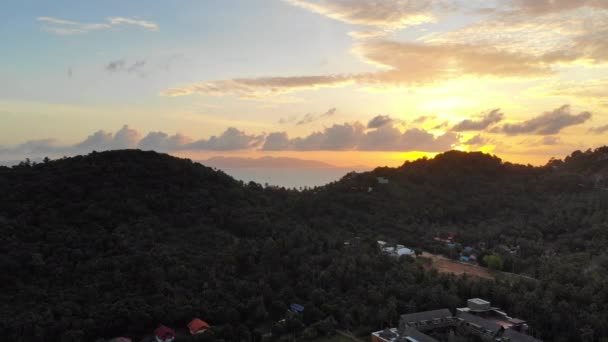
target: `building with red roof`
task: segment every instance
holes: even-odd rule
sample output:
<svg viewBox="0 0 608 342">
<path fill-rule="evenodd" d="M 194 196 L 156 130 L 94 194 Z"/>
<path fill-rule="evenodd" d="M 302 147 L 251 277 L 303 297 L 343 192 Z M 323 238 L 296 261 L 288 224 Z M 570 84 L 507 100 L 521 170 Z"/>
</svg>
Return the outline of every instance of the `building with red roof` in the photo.
<svg viewBox="0 0 608 342">
<path fill-rule="evenodd" d="M 160 325 L 154 332 L 155 337 L 157 342 L 171 342 L 174 340 L 175 336 L 175 331 L 172 329 L 163 325 Z"/>
</svg>

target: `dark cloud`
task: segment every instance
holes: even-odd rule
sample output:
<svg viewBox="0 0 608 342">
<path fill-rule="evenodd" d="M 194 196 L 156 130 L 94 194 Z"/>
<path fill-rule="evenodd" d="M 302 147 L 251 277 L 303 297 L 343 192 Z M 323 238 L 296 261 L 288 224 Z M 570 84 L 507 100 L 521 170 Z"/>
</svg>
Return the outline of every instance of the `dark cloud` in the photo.
<svg viewBox="0 0 608 342">
<path fill-rule="evenodd" d="M 336 113 L 337 109 L 337 108 L 334 107 L 334 108 L 329 109 L 329 110 L 322 114 L 321 113 L 321 117 L 330 117 L 334 115 Z"/>
<path fill-rule="evenodd" d="M 478 134 L 479 135 L 476 135 L 464 142 L 465 145 L 474 146 L 481 146 L 486 144 L 490 141 L 489 140 L 485 138 Z"/>
<path fill-rule="evenodd" d="M 566 127 L 582 124 L 591 119 L 592 113 L 586 111 L 578 114 L 572 114 L 570 105 L 565 105 L 550 112 L 546 112 L 539 116 L 529 120 L 516 124 L 507 124 L 503 125 L 501 131 L 509 135 L 527 134 L 550 135 L 556 134 Z"/>
<path fill-rule="evenodd" d="M 372 151 L 422 151 L 435 152 L 449 150 L 455 144 L 459 143 L 459 136 L 454 133 L 448 133 L 440 136 L 436 136 L 421 129 L 410 129 L 402 132 L 391 123 L 386 123 L 375 129 L 368 129 L 360 123 L 352 123 L 336 124 L 322 130 L 301 138 L 290 139 L 286 132 L 277 132 L 269 134 L 262 149 L 267 151 L 286 150 L 309 151 L 319 150 L 342 151 L 349 150 Z"/>
<path fill-rule="evenodd" d="M 278 123 L 281 124 L 295 123 L 297 125 L 303 125 L 308 124 L 323 118 L 332 117 L 336 113 L 337 109 L 335 108 L 331 108 L 325 112 L 317 116 L 317 115 L 310 113 L 306 114 L 299 119 L 298 116 L 292 115 L 279 119 Z"/>
<path fill-rule="evenodd" d="M 100 130 L 89 136 L 83 141 L 73 146 L 76 151 L 85 153 L 86 152 L 96 150 L 100 151 L 101 150 L 124 149 L 135 148 L 140 138 L 140 135 L 138 131 L 131 129 L 125 124 L 121 129 L 114 134 Z"/>
<path fill-rule="evenodd" d="M 255 148 L 262 144 L 264 140 L 264 135 L 251 135 L 232 127 L 230 127 L 219 136 L 213 136 L 208 139 L 204 139 L 198 140 L 183 146 L 182 149 L 191 150 L 211 150 L 218 151 L 241 150 Z"/>
<path fill-rule="evenodd" d="M 290 141 L 286 132 L 274 132 L 276 133 L 271 133 L 267 136 L 263 146 L 261 150 L 271 151 L 275 151 L 290 150 Z"/>
<path fill-rule="evenodd" d="M 435 116 L 421 116 L 419 117 L 412 122 L 415 123 L 420 124 L 426 122 L 427 120 L 431 120 L 435 118 Z"/>
<path fill-rule="evenodd" d="M 138 148 L 145 150 L 167 151 L 178 150 L 192 141 L 190 138 L 180 134 L 170 136 L 166 133 L 162 132 L 151 132 L 141 140 L 140 140 L 138 144 Z"/>
<path fill-rule="evenodd" d="M 316 120 L 316 118 L 313 114 L 307 113 L 295 124 L 298 125 L 302 125 L 310 123 Z"/>
<path fill-rule="evenodd" d="M 293 149 L 305 151 L 308 150 L 328 150 L 332 151 L 341 150 L 351 150 L 355 148 L 364 134 L 364 126 L 359 123 L 350 124 L 346 123 L 342 124 L 335 124 L 327 128 L 321 132 L 315 132 L 304 138 L 296 138 L 291 141 Z"/>
<path fill-rule="evenodd" d="M 587 131 L 590 133 L 599 135 L 600 134 L 604 134 L 602 133 L 608 132 L 608 125 L 602 125 L 604 126 L 594 127 L 591 128 Z"/>
<path fill-rule="evenodd" d="M 451 130 L 456 132 L 469 131 L 477 131 L 484 130 L 490 126 L 499 122 L 503 120 L 504 115 L 499 109 L 494 109 L 484 115 L 480 118 L 476 120 L 468 119 L 462 121 L 454 126 Z"/>
<path fill-rule="evenodd" d="M 442 129 L 449 126 L 449 121 L 445 121 L 439 124 L 434 127 L 435 130 Z"/>
<path fill-rule="evenodd" d="M 125 68 L 126 62 L 124 59 L 119 59 L 121 60 L 117 60 L 109 62 L 105 67 L 105 70 L 111 72 L 115 72 L 123 70 Z"/>
<path fill-rule="evenodd" d="M 377 115 L 377 116 L 373 118 L 368 122 L 367 127 L 368 128 L 378 128 L 384 126 L 384 125 L 393 123 L 393 119 L 389 118 L 391 117 L 387 115 Z"/>
<path fill-rule="evenodd" d="M 129 72 L 138 72 L 145 66 L 146 62 L 147 61 L 140 60 L 135 62 L 126 70 Z"/>
<path fill-rule="evenodd" d="M 142 77 L 146 75 L 143 69 L 146 65 L 146 61 L 142 60 L 135 61 L 131 64 L 127 63 L 126 59 L 121 59 L 112 61 L 107 64 L 104 69 L 110 73 L 123 72 L 130 73 L 134 73 Z"/>
</svg>

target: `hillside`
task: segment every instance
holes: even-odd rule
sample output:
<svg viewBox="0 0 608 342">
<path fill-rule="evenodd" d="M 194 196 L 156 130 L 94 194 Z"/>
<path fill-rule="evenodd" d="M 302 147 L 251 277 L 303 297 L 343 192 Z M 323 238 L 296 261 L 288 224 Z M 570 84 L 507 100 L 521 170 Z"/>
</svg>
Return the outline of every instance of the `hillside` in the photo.
<svg viewBox="0 0 608 342">
<path fill-rule="evenodd" d="M 0 328 L 11 341 L 86 341 L 123 335 L 139 340 L 160 323 L 182 327 L 193 317 L 202 317 L 214 326 L 213 335 L 203 336 L 207 340 L 240 340 L 271 331 L 278 340 L 283 334 L 296 332 L 301 340 L 327 334 L 337 327 L 365 333 L 394 322 L 400 313 L 443 307 L 454 308 L 470 297 L 484 297 L 531 323 L 537 335 L 547 340 L 564 341 L 608 336 L 608 259 L 607 192 L 602 181 L 607 169 L 606 147 L 595 151 L 576 152 L 562 161 L 554 160 L 542 167 L 515 165 L 481 153 L 446 152 L 433 159 L 408 162 L 398 168 L 380 168 L 368 173 L 346 175 L 341 181 L 303 192 L 264 188 L 256 183 L 243 184 L 222 173 L 189 161 L 151 152 L 115 151 L 0 169 L 0 233 L 4 238 L 1 251 Z M 438 274 L 409 259 L 396 260 L 377 252 L 376 239 L 392 240 L 437 253 L 451 252 L 433 238 L 453 233 L 463 245 L 484 245 L 484 253 L 502 257 L 505 269 L 539 278 L 539 282 L 508 279 L 493 282 Z M 302 303 L 306 308 L 303 317 L 287 317 L 286 323 L 278 324 L 290 303 Z M 515 255 L 501 250 L 503 246 L 518 246 Z M 385 177 L 389 184 L 379 184 L 377 177 Z"/>
</svg>

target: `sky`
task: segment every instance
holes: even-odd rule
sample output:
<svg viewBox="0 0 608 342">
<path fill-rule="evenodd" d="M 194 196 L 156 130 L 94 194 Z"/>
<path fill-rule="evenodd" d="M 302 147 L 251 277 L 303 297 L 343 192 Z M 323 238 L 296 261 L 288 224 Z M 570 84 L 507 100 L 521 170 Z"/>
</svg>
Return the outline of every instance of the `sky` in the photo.
<svg viewBox="0 0 608 342">
<path fill-rule="evenodd" d="M 248 157 L 275 156 L 317 160 L 340 166 L 398 166 L 406 160 L 454 149 L 492 153 L 508 161 L 541 165 L 553 157 L 561 158 L 573 151 L 602 146 L 608 124 L 608 0 L 210 0 L 148 1 L 4 0 L 0 16 L 0 39 L 4 47 L 0 56 L 0 160 L 66 156 L 111 149 L 136 148 L 159 151 L 196 160 L 217 156 Z"/>
</svg>

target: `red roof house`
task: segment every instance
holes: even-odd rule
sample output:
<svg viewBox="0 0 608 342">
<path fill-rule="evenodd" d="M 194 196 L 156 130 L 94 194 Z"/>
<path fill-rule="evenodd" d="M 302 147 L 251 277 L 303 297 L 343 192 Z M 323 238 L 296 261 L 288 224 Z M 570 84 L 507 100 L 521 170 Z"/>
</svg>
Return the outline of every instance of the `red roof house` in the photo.
<svg viewBox="0 0 608 342">
<path fill-rule="evenodd" d="M 155 337 L 157 342 L 171 342 L 174 340 L 175 336 L 175 331 L 172 329 L 163 325 L 160 325 L 154 332 Z"/>
<path fill-rule="evenodd" d="M 207 322 L 206 322 L 197 318 L 194 318 L 188 325 L 191 335 L 203 333 L 204 332 L 211 327 L 210 326 Z"/>
</svg>

